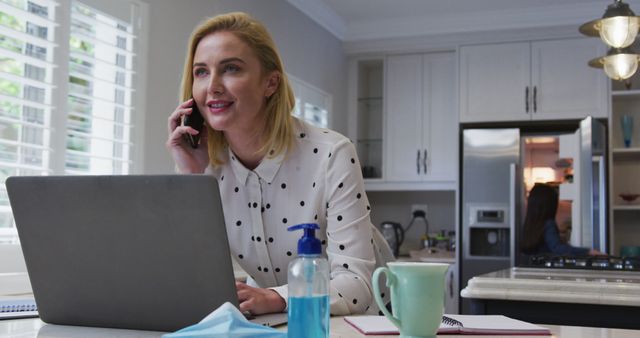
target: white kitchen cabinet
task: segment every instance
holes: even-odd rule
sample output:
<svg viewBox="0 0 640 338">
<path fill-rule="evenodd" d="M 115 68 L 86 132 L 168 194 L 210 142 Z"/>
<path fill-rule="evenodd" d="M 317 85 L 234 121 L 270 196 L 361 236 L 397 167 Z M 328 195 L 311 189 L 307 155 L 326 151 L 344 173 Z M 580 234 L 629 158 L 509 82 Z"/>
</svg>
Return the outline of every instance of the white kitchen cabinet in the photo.
<svg viewBox="0 0 640 338">
<path fill-rule="evenodd" d="M 386 129 L 385 139 L 385 172 L 384 179 L 389 182 L 451 182 L 453 186 L 456 181 L 458 125 L 455 110 L 455 53 L 431 53 L 391 56 L 386 59 L 385 125 Z"/>
<path fill-rule="evenodd" d="M 527 101 L 530 78 L 530 60 L 529 43 L 512 43 L 508 44 L 501 44 L 466 46 L 460 47 L 460 122 L 466 122 L 516 120 L 529 120 Z"/>
<path fill-rule="evenodd" d="M 460 122 L 469 122 L 578 119 L 591 115 L 595 117 L 608 117 L 607 88 L 607 79 L 600 70 L 588 67 L 587 62 L 591 59 L 604 54 L 605 50 L 597 39 L 581 39 L 544 40 L 542 41 L 464 46 L 460 47 Z"/>
</svg>

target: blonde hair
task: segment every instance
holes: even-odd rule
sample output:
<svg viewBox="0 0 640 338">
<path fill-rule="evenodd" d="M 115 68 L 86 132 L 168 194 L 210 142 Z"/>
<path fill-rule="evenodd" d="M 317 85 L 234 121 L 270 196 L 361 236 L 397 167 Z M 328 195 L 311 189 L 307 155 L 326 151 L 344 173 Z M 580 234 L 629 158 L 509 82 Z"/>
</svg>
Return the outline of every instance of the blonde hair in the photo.
<svg viewBox="0 0 640 338">
<path fill-rule="evenodd" d="M 185 101 L 192 97 L 193 74 L 192 70 L 195 51 L 200 41 L 205 37 L 216 32 L 230 32 L 247 44 L 255 53 L 261 63 L 263 74 L 269 74 L 274 71 L 278 72 L 280 77 L 277 89 L 267 100 L 266 109 L 266 143 L 258 152 L 268 152 L 267 156 L 275 157 L 291 148 L 294 136 L 292 112 L 294 105 L 295 99 L 284 69 L 282 61 L 279 55 L 274 42 L 264 25 L 247 14 L 240 11 L 216 16 L 208 19 L 199 24 L 193 31 L 189 40 L 187 56 L 185 61 L 181 86 L 182 90 L 181 102 Z M 223 154 L 227 143 L 222 131 L 215 130 L 205 123 L 208 134 L 208 149 L 210 162 L 214 167 L 225 163 Z"/>
</svg>

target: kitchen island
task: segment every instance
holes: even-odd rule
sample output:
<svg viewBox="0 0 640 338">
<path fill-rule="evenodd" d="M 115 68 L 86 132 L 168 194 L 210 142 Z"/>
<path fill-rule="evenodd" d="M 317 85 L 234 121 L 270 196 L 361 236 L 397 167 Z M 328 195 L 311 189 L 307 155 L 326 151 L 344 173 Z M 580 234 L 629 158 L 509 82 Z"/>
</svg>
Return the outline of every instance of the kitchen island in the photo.
<svg viewBox="0 0 640 338">
<path fill-rule="evenodd" d="M 640 329 L 640 273 L 624 271 L 603 271 L 567 269 L 521 268 L 515 267 L 473 277 L 461 292 L 461 296 L 471 300 L 471 314 L 500 314 L 530 322 L 552 324 Z"/>
</svg>

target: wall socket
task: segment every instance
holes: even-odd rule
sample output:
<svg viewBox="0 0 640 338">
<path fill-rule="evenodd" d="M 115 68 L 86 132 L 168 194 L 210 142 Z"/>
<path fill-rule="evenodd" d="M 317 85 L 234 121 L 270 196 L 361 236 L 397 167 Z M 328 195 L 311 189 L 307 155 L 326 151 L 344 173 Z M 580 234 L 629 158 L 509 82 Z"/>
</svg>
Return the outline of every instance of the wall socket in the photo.
<svg viewBox="0 0 640 338">
<path fill-rule="evenodd" d="M 424 211 L 425 215 L 428 211 L 428 207 L 427 204 L 415 204 L 411 205 L 411 213 L 413 216 L 414 211 L 419 210 L 420 210 Z"/>
</svg>

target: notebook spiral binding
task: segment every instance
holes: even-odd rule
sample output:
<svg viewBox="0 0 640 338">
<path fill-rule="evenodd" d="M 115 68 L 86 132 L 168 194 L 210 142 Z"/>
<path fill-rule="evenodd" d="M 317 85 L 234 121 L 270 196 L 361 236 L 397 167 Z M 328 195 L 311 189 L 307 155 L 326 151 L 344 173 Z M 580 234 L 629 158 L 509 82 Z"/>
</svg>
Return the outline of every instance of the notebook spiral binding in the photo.
<svg viewBox="0 0 640 338">
<path fill-rule="evenodd" d="M 458 327 L 463 327 L 463 324 L 459 321 L 449 317 L 445 316 L 442 317 L 442 322 L 448 325 Z"/>
<path fill-rule="evenodd" d="M 13 305 L 4 305 L 0 306 L 0 313 L 16 312 L 37 311 L 37 307 L 36 304 L 17 304 Z"/>
</svg>

